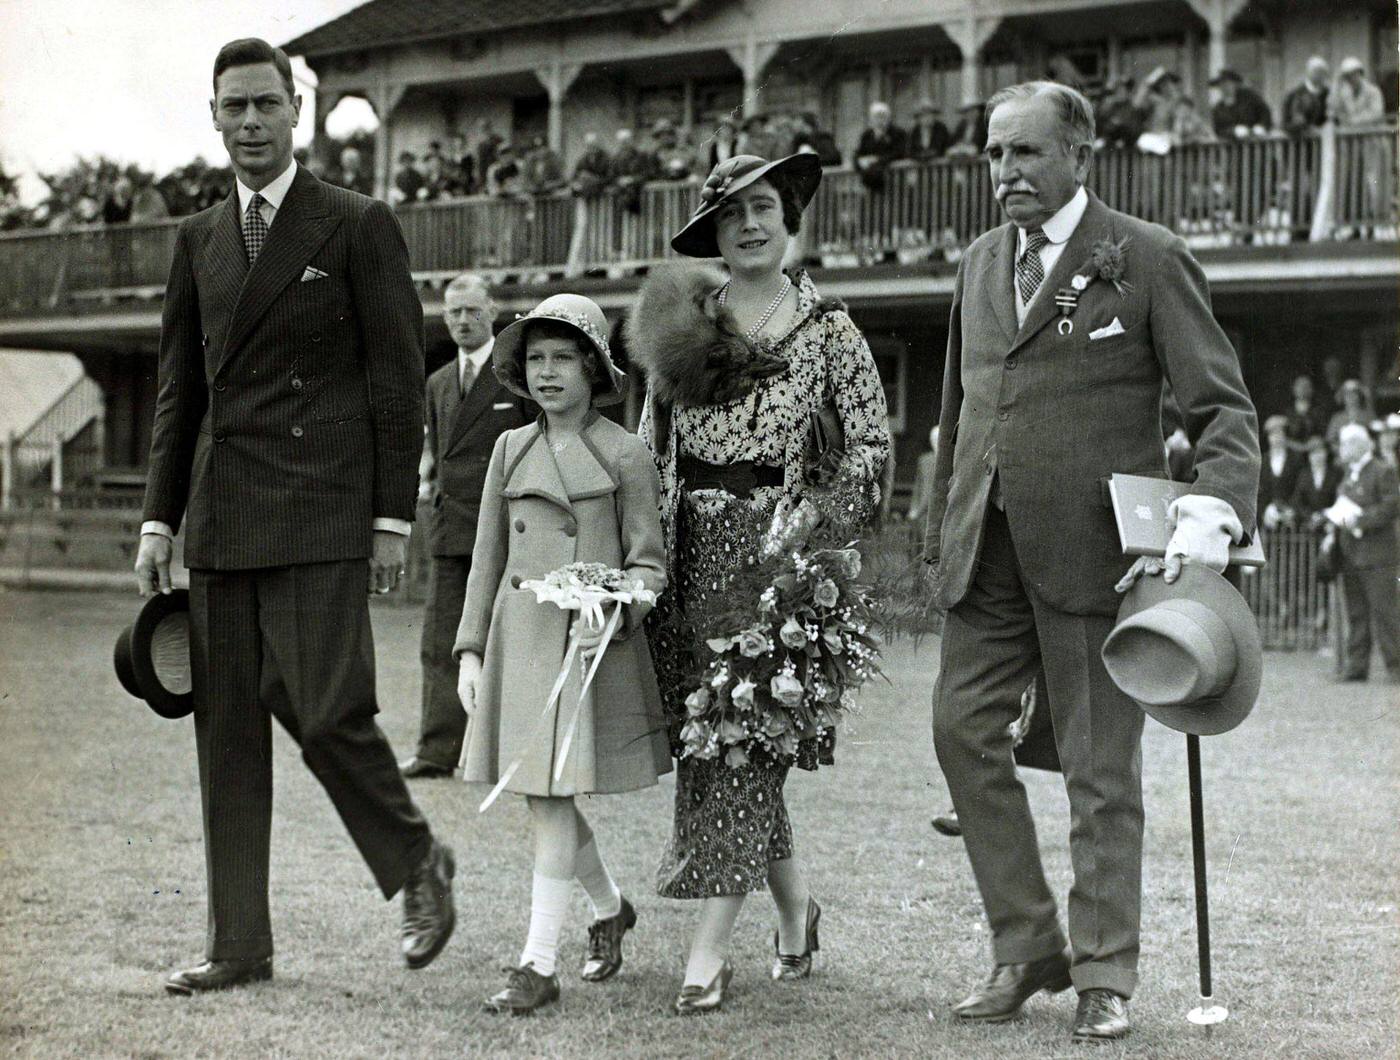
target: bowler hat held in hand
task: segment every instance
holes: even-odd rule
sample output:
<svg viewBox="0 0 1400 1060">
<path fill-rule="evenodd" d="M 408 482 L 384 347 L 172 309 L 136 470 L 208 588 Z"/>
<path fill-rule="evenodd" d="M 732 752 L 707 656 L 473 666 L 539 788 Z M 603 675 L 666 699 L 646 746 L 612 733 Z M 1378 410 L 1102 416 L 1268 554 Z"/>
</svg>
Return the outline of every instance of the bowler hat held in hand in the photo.
<svg viewBox="0 0 1400 1060">
<path fill-rule="evenodd" d="M 120 633 L 114 649 L 114 665 L 119 681 L 129 694 L 145 701 L 156 714 L 171 719 L 184 717 L 194 710 L 190 653 L 189 620 L 189 594 L 187 589 L 176 589 L 168 593 L 157 594 L 145 601 L 135 621 Z"/>
</svg>

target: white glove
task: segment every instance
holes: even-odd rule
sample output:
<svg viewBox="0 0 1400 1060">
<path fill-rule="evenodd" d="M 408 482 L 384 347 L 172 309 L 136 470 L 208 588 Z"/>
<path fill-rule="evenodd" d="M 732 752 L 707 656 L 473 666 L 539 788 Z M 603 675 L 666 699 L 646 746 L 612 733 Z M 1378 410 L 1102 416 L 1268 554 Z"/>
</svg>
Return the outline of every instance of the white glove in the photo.
<svg viewBox="0 0 1400 1060">
<path fill-rule="evenodd" d="M 479 655 L 473 652 L 464 652 L 459 659 L 459 673 L 457 689 L 464 712 L 470 717 L 476 709 L 476 687 L 482 671 L 482 661 Z"/>
<path fill-rule="evenodd" d="M 1243 528 L 1232 507 L 1225 501 L 1211 496 L 1187 494 L 1169 505 L 1167 513 L 1168 542 L 1164 562 L 1166 581 L 1171 584 L 1178 577 L 1183 563 L 1198 563 L 1218 572 L 1223 572 L 1228 563 L 1230 545 L 1243 537 Z"/>
</svg>

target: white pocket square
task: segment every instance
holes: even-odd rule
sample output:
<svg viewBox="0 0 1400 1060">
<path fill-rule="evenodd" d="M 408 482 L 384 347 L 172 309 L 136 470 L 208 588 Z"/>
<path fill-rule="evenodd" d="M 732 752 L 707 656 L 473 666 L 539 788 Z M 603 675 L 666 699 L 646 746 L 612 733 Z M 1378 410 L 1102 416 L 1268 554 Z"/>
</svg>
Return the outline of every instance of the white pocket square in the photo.
<svg viewBox="0 0 1400 1060">
<path fill-rule="evenodd" d="M 1118 317 L 1115 316 L 1109 324 L 1090 332 L 1089 337 L 1089 341 L 1099 340 L 1125 333 L 1125 329 Z"/>
<path fill-rule="evenodd" d="M 301 276 L 301 282 L 308 282 L 322 279 L 329 275 L 327 272 L 312 266 L 307 266 Z"/>
<path fill-rule="evenodd" d="M 503 411 L 511 409 L 513 406 L 511 402 L 508 401 L 504 402 L 498 402 L 493 404 L 493 411 Z"/>
</svg>

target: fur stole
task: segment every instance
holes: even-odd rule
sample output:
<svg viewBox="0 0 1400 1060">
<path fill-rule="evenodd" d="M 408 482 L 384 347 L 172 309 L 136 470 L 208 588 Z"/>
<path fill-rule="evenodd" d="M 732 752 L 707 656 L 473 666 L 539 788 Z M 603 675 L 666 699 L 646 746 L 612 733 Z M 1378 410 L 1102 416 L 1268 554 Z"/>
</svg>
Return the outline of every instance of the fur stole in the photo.
<svg viewBox="0 0 1400 1060">
<path fill-rule="evenodd" d="M 745 339 L 731 312 L 718 303 L 717 292 L 724 282 L 723 274 L 712 266 L 686 264 L 664 266 L 653 271 L 643 285 L 626 326 L 627 349 L 632 362 L 644 370 L 657 404 L 699 405 L 728 403 L 747 395 L 760 379 L 784 371 L 788 362 L 784 356 L 758 351 Z M 819 313 L 842 307 L 836 300 L 822 300 L 814 310 Z"/>
</svg>

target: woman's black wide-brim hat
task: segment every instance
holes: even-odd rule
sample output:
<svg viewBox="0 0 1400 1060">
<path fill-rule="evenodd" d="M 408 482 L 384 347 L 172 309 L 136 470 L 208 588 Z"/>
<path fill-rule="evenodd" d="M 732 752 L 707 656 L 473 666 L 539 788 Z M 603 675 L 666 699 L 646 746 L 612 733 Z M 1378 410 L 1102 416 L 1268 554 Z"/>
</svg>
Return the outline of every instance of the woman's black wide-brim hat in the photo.
<svg viewBox="0 0 1400 1060">
<path fill-rule="evenodd" d="M 178 719 L 191 713 L 194 707 L 190 650 L 188 589 L 174 589 L 168 594 L 158 593 L 146 601 L 134 622 L 120 633 L 114 649 L 114 666 L 119 680 L 125 690 L 135 697 L 144 700 L 156 714 L 169 719 Z"/>
<path fill-rule="evenodd" d="M 700 258 L 721 257 L 715 234 L 714 215 L 727 198 L 762 179 L 780 173 L 795 186 L 799 204 L 804 210 L 814 196 L 822 175 L 819 156 L 808 151 L 772 161 L 753 155 L 737 155 L 715 166 L 701 190 L 701 202 L 686 225 L 671 239 L 671 248 L 681 255 Z"/>
</svg>

